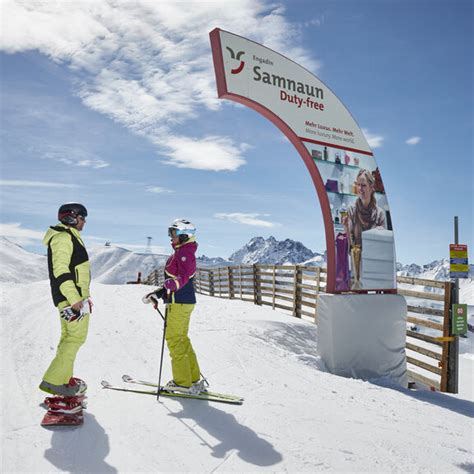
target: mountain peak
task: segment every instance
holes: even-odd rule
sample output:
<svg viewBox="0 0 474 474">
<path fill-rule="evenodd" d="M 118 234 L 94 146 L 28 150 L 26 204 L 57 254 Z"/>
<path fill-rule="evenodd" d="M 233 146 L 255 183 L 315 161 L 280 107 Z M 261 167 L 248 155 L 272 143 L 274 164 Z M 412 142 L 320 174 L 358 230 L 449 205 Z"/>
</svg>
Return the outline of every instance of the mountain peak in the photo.
<svg viewBox="0 0 474 474">
<path fill-rule="evenodd" d="M 320 254 L 316 254 L 309 249 L 305 247 L 302 243 L 287 239 L 283 241 L 278 241 L 274 236 L 270 236 L 266 239 L 260 236 L 253 238 L 240 249 L 232 254 L 229 258 L 234 264 L 253 264 L 257 263 L 266 264 L 297 264 L 311 259 Z"/>
</svg>

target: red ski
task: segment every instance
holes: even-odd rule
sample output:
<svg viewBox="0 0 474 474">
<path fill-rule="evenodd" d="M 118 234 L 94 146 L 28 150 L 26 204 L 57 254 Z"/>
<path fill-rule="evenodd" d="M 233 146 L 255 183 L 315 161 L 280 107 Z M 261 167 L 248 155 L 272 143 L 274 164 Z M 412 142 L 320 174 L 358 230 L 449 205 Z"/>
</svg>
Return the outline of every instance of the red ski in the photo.
<svg viewBox="0 0 474 474">
<path fill-rule="evenodd" d="M 41 425 L 46 427 L 51 426 L 78 426 L 83 424 L 83 410 L 86 406 L 85 395 L 79 395 L 81 396 L 67 397 L 59 396 L 45 397 L 44 404 L 48 411 L 44 416 Z"/>
<path fill-rule="evenodd" d="M 78 426 L 83 424 L 83 415 L 82 410 L 80 413 L 72 414 L 53 413 L 49 411 L 45 414 L 40 426 Z"/>
<path fill-rule="evenodd" d="M 86 398 L 83 394 L 82 396 L 66 397 L 59 396 L 51 397 L 46 397 L 43 404 L 47 407 L 50 412 L 54 413 L 71 414 L 75 414 L 81 412 L 83 408 L 86 408 L 86 403 L 85 398 Z"/>
</svg>

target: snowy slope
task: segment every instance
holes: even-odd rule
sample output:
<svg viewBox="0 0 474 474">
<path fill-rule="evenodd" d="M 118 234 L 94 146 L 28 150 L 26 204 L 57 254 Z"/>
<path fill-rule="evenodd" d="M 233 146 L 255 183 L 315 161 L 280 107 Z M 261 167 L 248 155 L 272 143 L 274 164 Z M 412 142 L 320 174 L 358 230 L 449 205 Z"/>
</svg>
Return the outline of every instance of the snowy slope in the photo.
<svg viewBox="0 0 474 474">
<path fill-rule="evenodd" d="M 314 472 L 323 470 L 341 472 L 467 472 L 473 469 L 472 436 L 473 396 L 467 373 L 472 373 L 474 359 L 472 351 L 461 356 L 460 394 L 456 396 L 423 391 L 413 392 L 387 385 L 337 377 L 323 371 L 317 354 L 315 325 L 251 303 L 200 296 L 191 324 L 191 335 L 203 370 L 216 390 L 245 395 L 244 406 L 217 405 L 200 401 L 163 399 L 159 404 L 150 396 L 107 391 L 100 388 L 101 379 L 118 382 L 123 372 L 156 380 L 162 328 L 161 320 L 149 305 L 143 305 L 139 299 L 149 289 L 140 285 L 114 285 L 93 284 L 92 292 L 96 305 L 87 342 L 80 352 L 76 365 L 76 374 L 89 382 L 89 405 L 83 427 L 49 430 L 38 426 L 44 411 L 39 405 L 43 398 L 36 386 L 53 355 L 59 334 L 59 324 L 50 300 L 47 281 L 26 285 L 2 283 L 1 329 L 2 356 L 1 373 L 3 390 L 8 386 L 8 394 L 2 393 L 2 473 L 33 472 Z M 170 377 L 169 359 L 165 357 L 164 380 Z M 30 297 L 20 306 L 25 293 Z"/>
<path fill-rule="evenodd" d="M 0 275 L 0 282 L 13 282 L 18 283 L 24 281 L 28 278 L 29 281 L 36 281 L 48 278 L 47 263 L 47 257 L 39 255 L 26 251 L 20 246 L 0 235 L 0 262 L 1 266 Z"/>
<path fill-rule="evenodd" d="M 95 246 L 87 248 L 90 260 L 92 278 L 98 282 L 110 284 L 124 284 L 129 281 L 135 281 L 139 271 L 145 277 L 153 270 L 158 267 L 163 266 L 167 259 L 166 255 L 133 252 L 124 248 L 113 246 Z M 47 263 L 46 257 L 29 252 L 4 237 L 0 236 L 0 260 L 1 266 L 0 281 L 7 282 L 25 282 L 27 277 L 30 282 L 43 280 L 48 278 Z"/>
<path fill-rule="evenodd" d="M 131 251 L 120 247 L 110 246 L 97 246 L 89 249 L 88 251 L 91 264 L 91 273 L 93 278 L 98 282 L 109 284 L 124 284 L 129 281 L 136 281 L 138 272 L 141 272 L 143 278 L 147 277 L 154 269 L 164 265 L 168 256 L 148 253 L 140 253 Z"/>
</svg>

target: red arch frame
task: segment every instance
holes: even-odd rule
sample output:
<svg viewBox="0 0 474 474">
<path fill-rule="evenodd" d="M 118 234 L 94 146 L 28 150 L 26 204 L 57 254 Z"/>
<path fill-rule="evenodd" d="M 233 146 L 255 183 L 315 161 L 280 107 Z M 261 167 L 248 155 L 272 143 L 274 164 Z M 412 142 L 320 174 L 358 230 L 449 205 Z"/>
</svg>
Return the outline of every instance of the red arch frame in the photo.
<svg viewBox="0 0 474 474">
<path fill-rule="evenodd" d="M 283 120 L 271 111 L 259 103 L 240 95 L 228 92 L 225 76 L 221 43 L 219 33 L 221 30 L 217 28 L 210 32 L 210 38 L 217 84 L 218 97 L 235 101 L 255 110 L 277 126 L 293 145 L 296 149 L 303 160 L 309 172 L 318 196 L 322 211 L 325 230 L 327 253 L 327 282 L 326 291 L 329 293 L 335 293 L 335 270 L 336 264 L 335 241 L 332 216 L 328 196 L 322 179 L 318 169 L 306 147 L 301 140 Z"/>
</svg>

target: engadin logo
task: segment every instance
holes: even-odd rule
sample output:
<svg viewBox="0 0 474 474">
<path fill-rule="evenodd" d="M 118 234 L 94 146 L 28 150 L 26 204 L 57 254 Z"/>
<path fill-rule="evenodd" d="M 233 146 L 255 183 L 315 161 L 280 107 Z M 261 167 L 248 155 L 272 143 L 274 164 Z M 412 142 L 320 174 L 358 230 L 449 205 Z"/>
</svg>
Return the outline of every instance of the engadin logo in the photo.
<svg viewBox="0 0 474 474">
<path fill-rule="evenodd" d="M 231 73 L 234 74 L 238 74 L 243 70 L 245 63 L 245 62 L 240 59 L 242 56 L 246 53 L 243 51 L 239 51 L 236 56 L 234 52 L 230 47 L 226 46 L 226 48 L 230 53 L 232 59 L 236 59 L 238 61 L 240 60 L 240 64 L 237 68 L 231 69 Z"/>
</svg>

